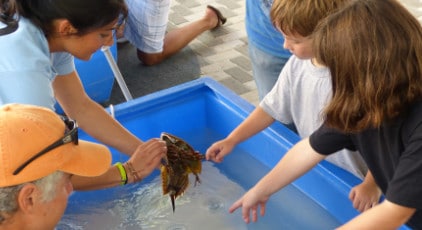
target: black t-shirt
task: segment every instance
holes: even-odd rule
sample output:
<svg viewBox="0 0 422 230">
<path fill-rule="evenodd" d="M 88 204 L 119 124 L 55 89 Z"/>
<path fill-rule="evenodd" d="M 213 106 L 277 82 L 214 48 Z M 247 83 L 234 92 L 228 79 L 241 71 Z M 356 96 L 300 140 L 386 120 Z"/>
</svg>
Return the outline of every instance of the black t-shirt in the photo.
<svg viewBox="0 0 422 230">
<path fill-rule="evenodd" d="M 368 129 L 359 133 L 347 134 L 335 130 L 323 125 L 310 136 L 310 143 L 313 149 L 319 153 L 328 155 L 344 148 L 352 150 L 358 150 L 364 159 L 373 175 L 378 185 L 384 193 L 387 200 L 399 205 L 408 207 L 417 208 L 416 212 L 408 223 L 408 225 L 416 229 L 422 229 L 422 103 L 417 103 L 409 109 L 408 113 L 400 116 L 391 121 L 384 123 L 380 128 L 374 129 Z"/>
</svg>

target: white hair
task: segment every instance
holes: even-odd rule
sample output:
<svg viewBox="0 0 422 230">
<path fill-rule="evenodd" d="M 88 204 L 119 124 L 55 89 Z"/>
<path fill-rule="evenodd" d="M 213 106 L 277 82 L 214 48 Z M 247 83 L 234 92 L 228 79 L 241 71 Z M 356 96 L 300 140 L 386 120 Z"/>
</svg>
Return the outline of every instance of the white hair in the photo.
<svg viewBox="0 0 422 230">
<path fill-rule="evenodd" d="M 35 181 L 17 185 L 13 186 L 6 187 L 0 188 L 0 224 L 5 220 L 7 216 L 12 214 L 18 210 L 17 196 L 19 192 L 26 184 L 31 183 L 38 187 L 41 192 L 41 202 L 47 202 L 52 200 L 56 195 L 56 189 L 59 180 L 63 177 L 64 173 L 57 170 L 56 172 Z"/>
</svg>

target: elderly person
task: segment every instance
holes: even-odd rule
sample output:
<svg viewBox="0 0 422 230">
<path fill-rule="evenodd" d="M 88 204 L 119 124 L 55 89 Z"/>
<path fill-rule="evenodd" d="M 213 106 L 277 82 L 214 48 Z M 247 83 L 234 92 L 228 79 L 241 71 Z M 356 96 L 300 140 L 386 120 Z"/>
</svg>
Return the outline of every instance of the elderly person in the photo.
<svg viewBox="0 0 422 230">
<path fill-rule="evenodd" d="M 53 229 L 59 221 L 65 210 L 68 198 L 73 189 L 71 181 L 72 176 L 92 177 L 101 175 L 109 169 L 111 162 L 111 156 L 107 147 L 99 144 L 78 140 L 78 129 L 75 121 L 63 118 L 62 119 L 51 110 L 37 106 L 14 104 L 10 104 L 0 107 L 0 229 Z"/>
</svg>

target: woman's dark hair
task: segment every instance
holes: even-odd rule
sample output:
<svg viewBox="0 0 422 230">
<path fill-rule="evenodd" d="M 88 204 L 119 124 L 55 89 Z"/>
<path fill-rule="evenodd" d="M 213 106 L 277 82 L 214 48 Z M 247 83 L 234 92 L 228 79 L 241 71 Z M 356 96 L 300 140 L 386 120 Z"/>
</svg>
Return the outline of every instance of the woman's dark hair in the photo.
<svg viewBox="0 0 422 230">
<path fill-rule="evenodd" d="M 330 69 L 333 89 L 333 98 L 324 111 L 326 124 L 347 132 L 355 132 L 370 128 L 377 128 L 383 123 L 407 112 L 407 109 L 422 98 L 422 28 L 417 19 L 408 12 L 398 1 L 392 0 L 355 0 L 338 12 L 331 15 L 317 27 L 314 38 L 314 49 L 318 62 L 324 64 Z"/>
<path fill-rule="evenodd" d="M 127 17 L 127 7 L 124 0 L 0 0 L 0 21 L 8 25 L 10 21 L 15 20 L 19 17 L 24 17 L 32 21 L 37 26 L 42 29 L 47 36 L 50 32 L 53 20 L 60 19 L 66 19 L 78 30 L 78 34 L 82 35 L 111 23 L 120 16 Z"/>
</svg>

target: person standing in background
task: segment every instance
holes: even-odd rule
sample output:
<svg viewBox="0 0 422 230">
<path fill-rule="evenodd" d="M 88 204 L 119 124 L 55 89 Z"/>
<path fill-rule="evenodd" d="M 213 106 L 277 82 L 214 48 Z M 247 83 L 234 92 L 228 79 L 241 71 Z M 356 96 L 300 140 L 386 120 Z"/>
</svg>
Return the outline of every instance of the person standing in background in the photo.
<svg viewBox="0 0 422 230">
<path fill-rule="evenodd" d="M 291 55 L 290 51 L 283 48 L 284 39 L 281 33 L 275 28 L 270 19 L 270 11 L 273 1 L 274 0 L 246 0 L 246 12 L 245 23 L 248 41 L 249 57 L 252 65 L 253 77 L 257 87 L 260 102 L 264 98 L 267 93 L 272 89 L 276 82 L 283 67 Z"/>
</svg>

